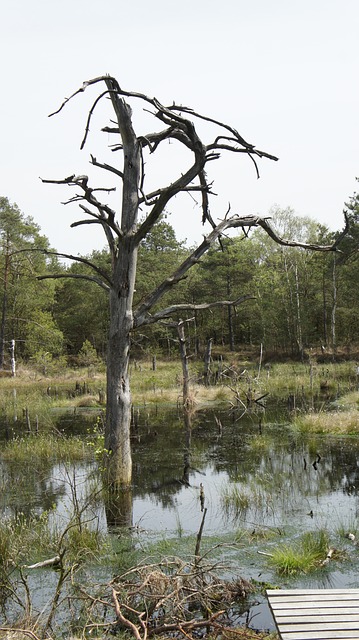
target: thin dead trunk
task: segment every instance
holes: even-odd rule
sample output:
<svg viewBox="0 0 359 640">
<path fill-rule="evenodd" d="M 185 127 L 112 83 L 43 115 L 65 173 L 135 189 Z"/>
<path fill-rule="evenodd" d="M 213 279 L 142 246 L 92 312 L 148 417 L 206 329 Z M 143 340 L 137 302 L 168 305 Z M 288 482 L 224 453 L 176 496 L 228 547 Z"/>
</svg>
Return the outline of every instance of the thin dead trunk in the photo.
<svg viewBox="0 0 359 640">
<path fill-rule="evenodd" d="M 179 341 L 181 363 L 182 365 L 183 383 L 182 387 L 183 399 L 183 405 L 187 407 L 190 403 L 189 390 L 189 379 L 188 358 L 187 354 L 185 334 L 184 329 L 184 322 L 180 321 L 177 326 L 178 337 Z"/>
<path fill-rule="evenodd" d="M 210 338 L 207 343 L 207 347 L 205 352 L 204 361 L 204 372 L 203 377 L 204 379 L 204 383 L 207 387 L 209 384 L 210 367 L 211 359 L 213 341 L 213 338 Z"/>
</svg>

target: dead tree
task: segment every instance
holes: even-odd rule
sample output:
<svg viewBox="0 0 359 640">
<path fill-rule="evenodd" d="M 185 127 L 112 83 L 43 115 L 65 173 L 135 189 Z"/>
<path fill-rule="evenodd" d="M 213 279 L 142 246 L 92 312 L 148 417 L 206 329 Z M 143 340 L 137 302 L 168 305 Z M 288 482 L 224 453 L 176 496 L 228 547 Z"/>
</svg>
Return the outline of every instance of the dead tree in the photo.
<svg viewBox="0 0 359 640">
<path fill-rule="evenodd" d="M 60 106 L 56 113 L 62 110 L 66 103 L 92 86 L 105 85 L 90 108 L 81 149 L 86 144 L 92 116 L 100 100 L 109 97 L 114 120 L 104 131 L 115 136 L 119 142 L 112 149 L 121 153 L 122 163 L 120 168 L 99 161 L 91 155 L 91 164 L 104 171 L 119 182 L 122 190 L 122 203 L 118 212 L 101 200 L 101 193 L 113 190 L 90 187 L 88 176 L 74 174 L 60 180 L 43 180 L 43 182 L 69 185 L 78 191 L 68 202 L 77 202 L 85 216 L 70 226 L 94 224 L 101 226 L 107 240 L 112 262 L 112 272 L 110 278 L 93 264 L 94 276 L 84 276 L 109 292 L 110 325 L 108 340 L 107 371 L 107 394 L 105 444 L 108 455 L 109 482 L 113 485 L 131 485 L 132 469 L 130 441 L 131 401 L 129 375 L 130 335 L 138 327 L 168 318 L 174 314 L 206 308 L 212 305 L 179 304 L 151 312 L 162 296 L 178 283 L 227 229 L 238 228 L 246 234 L 253 227 L 261 226 L 275 241 L 288 246 L 300 246 L 323 251 L 332 250 L 333 246 L 306 245 L 279 239 L 266 220 L 254 215 L 239 216 L 226 214 L 218 224 L 213 221 L 209 208 L 209 196 L 213 194 L 205 172 L 207 163 L 217 160 L 222 152 L 247 155 L 251 160 L 258 175 L 257 158 L 277 160 L 275 156 L 257 149 L 246 141 L 233 127 L 177 104 L 166 107 L 156 99 L 143 94 L 122 89 L 114 77 L 102 76 L 86 82 Z M 134 309 L 133 304 L 138 247 L 159 219 L 173 197 L 182 193 L 198 194 L 201 202 L 202 221 L 210 223 L 212 230 L 186 260 Z M 189 151 L 193 159 L 170 185 L 147 192 L 144 167 L 149 157 L 165 142 L 170 141 Z M 139 101 L 164 128 L 138 137 L 134 131 L 130 102 Z M 193 122 L 205 122 L 215 133 L 206 145 L 200 138 Z M 237 305 L 248 299 L 244 296 L 236 301 L 217 302 L 216 304 Z M 82 258 L 67 254 L 56 254 L 76 261 L 89 262 Z M 139 222 L 139 209 L 146 214 Z M 49 277 L 64 277 L 54 274 Z M 73 274 L 65 277 L 77 277 Z"/>
</svg>

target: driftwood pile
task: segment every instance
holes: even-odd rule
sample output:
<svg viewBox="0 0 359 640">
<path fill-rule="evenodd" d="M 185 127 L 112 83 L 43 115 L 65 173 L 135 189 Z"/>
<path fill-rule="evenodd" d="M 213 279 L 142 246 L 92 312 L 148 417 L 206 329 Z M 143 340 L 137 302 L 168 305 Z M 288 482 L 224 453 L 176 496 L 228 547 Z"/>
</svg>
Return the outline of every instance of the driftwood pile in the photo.
<svg viewBox="0 0 359 640">
<path fill-rule="evenodd" d="M 162 563 L 140 564 L 110 582 L 109 589 L 108 610 L 114 609 L 115 620 L 104 625 L 103 614 L 104 599 L 92 598 L 92 604 L 87 608 L 88 616 L 87 632 L 97 626 L 96 621 L 102 618 L 102 624 L 98 625 L 102 629 L 107 625 L 112 634 L 127 629 L 136 640 L 145 640 L 152 636 L 163 634 L 167 636 L 184 636 L 188 639 L 200 635 L 222 635 L 227 630 L 233 630 L 233 622 L 229 613 L 234 608 L 248 609 L 243 602 L 253 589 L 250 583 L 240 577 L 231 581 L 223 581 L 215 574 L 215 567 L 206 566 L 203 559 L 195 558 L 193 562 L 186 562 L 178 558 L 167 558 Z"/>
</svg>

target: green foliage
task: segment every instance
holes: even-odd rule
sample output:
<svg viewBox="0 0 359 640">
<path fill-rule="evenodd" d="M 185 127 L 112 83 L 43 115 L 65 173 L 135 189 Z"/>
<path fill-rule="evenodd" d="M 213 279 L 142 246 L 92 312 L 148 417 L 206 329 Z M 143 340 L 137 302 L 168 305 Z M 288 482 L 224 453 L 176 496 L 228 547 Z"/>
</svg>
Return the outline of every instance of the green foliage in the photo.
<svg viewBox="0 0 359 640">
<path fill-rule="evenodd" d="M 184 247 L 184 243 L 177 240 L 173 227 L 163 217 L 152 229 L 148 236 L 144 239 L 139 248 L 136 279 L 136 288 L 134 300 L 134 306 L 138 304 L 165 279 L 171 275 L 181 263 L 189 251 Z M 166 351 L 170 355 L 173 349 L 173 339 L 176 333 L 161 324 L 157 324 L 149 327 L 145 327 L 140 336 L 135 333 L 133 347 L 134 353 L 155 353 L 159 351 Z M 185 300 L 187 285 L 184 281 L 179 283 L 161 299 L 160 307 L 164 307 Z"/>
<path fill-rule="evenodd" d="M 35 368 L 45 376 L 51 376 L 64 371 L 66 367 L 66 360 L 64 356 L 57 357 L 55 358 L 49 351 L 45 351 L 45 349 L 40 349 L 34 353 L 29 360 L 34 364 Z"/>
<path fill-rule="evenodd" d="M 64 335 L 67 353 L 71 355 L 77 355 L 85 343 L 90 343 L 97 354 L 105 356 L 109 322 L 108 295 L 98 284 L 85 279 L 71 277 L 77 275 L 92 277 L 94 271 L 85 263 L 74 263 L 67 267 L 65 272 L 69 277 L 56 282 L 56 297 L 53 310 L 54 319 Z M 107 250 L 101 252 L 95 251 L 85 259 L 107 274 L 110 269 L 110 257 Z"/>
<path fill-rule="evenodd" d="M 49 249 L 48 240 L 40 234 L 40 227 L 29 217 L 25 217 L 15 204 L 11 204 L 3 196 L 0 200 L 0 305 L 2 309 L 0 328 L 0 349 L 5 359 L 5 366 L 8 366 L 7 346 L 10 340 L 16 339 L 16 357 L 29 357 L 40 349 L 44 349 L 57 356 L 62 352 L 62 334 L 54 323 L 51 313 L 54 299 L 55 283 L 48 280 L 37 281 L 37 276 L 48 273 L 49 268 L 53 268 L 55 260 L 46 256 L 44 252 Z"/>
<path fill-rule="evenodd" d="M 89 340 L 85 340 L 79 352 L 78 357 L 78 362 L 80 366 L 86 366 L 95 365 L 98 361 L 98 357 L 95 349 Z"/>
<path fill-rule="evenodd" d="M 357 262 L 359 241 L 358 222 L 358 194 L 354 193 L 346 206 L 350 223 L 350 233 L 342 240 L 339 254 L 306 251 L 278 245 L 261 229 L 252 230 L 248 237 L 223 238 L 163 298 L 161 307 L 185 301 L 191 304 L 211 303 L 220 300 L 234 300 L 245 294 L 253 298 L 234 308 L 228 306 L 193 312 L 194 321 L 188 325 L 186 335 L 189 355 L 202 355 L 208 339 L 213 338 L 214 349 L 227 348 L 238 350 L 239 345 L 263 344 L 265 351 L 284 352 L 304 359 L 310 348 L 332 347 L 333 340 L 349 349 L 353 342 L 359 342 L 359 288 Z M 9 368 L 9 340 L 16 339 L 16 358 L 30 359 L 45 375 L 55 368 L 54 360 L 65 354 L 78 357 L 80 365 L 90 366 L 105 357 L 109 324 L 108 293 L 94 282 L 90 262 L 108 278 L 112 272 L 108 250 L 94 251 L 82 261 L 64 266 L 49 252 L 48 242 L 32 219 L 25 216 L 5 198 L 0 198 L 0 304 L 5 309 L 0 327 L 0 342 L 5 360 L 5 368 Z M 164 218 L 154 226 L 139 248 L 134 305 L 138 304 L 166 278 L 172 275 L 191 250 L 178 240 L 168 219 Z M 306 242 L 332 243 L 337 235 L 311 219 L 298 216 L 291 208 L 270 210 L 271 223 L 281 237 Z M 177 336 L 171 327 L 159 324 L 145 327 L 140 333 L 133 332 L 133 352 L 137 358 L 147 354 L 163 353 L 172 358 L 178 354 Z M 38 275 L 48 275 L 55 271 L 69 278 L 37 280 Z M 336 281 L 332 280 L 335 266 Z M 336 322 L 334 335 L 333 318 Z M 336 298 L 334 308 L 334 285 Z"/>
</svg>

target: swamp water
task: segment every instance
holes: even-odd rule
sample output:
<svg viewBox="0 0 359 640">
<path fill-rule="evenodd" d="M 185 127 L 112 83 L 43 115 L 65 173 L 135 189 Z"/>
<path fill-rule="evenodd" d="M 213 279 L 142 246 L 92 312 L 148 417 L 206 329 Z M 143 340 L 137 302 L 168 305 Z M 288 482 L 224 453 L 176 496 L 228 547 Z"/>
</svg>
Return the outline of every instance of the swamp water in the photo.
<svg viewBox="0 0 359 640">
<path fill-rule="evenodd" d="M 239 577 L 278 586 L 331 588 L 359 586 L 359 550 L 344 534 L 359 532 L 359 438 L 300 434 L 291 427 L 284 411 L 268 407 L 265 413 L 247 413 L 240 418 L 236 412 L 217 410 L 199 410 L 192 416 L 190 428 L 184 424 L 182 415 L 175 411 L 148 411 L 147 407 L 135 412 L 133 430 L 133 484 L 132 502 L 125 516 L 127 536 L 130 529 L 132 544 L 150 555 L 154 546 L 165 555 L 193 555 L 202 517 L 200 494 L 204 492 L 205 521 L 201 543 L 201 554 L 213 549 L 209 555 L 221 564 L 221 576 L 232 580 Z M 98 476 L 96 463 L 46 466 L 41 473 L 32 471 L 30 465 L 19 467 L 13 463 L 2 461 L 0 467 L 2 517 L 50 510 L 54 526 L 64 526 L 73 507 L 74 485 L 79 503 L 97 486 Z M 278 546 L 290 544 L 304 533 L 327 530 L 330 546 L 345 552 L 339 560 L 334 559 L 321 569 L 292 577 L 280 577 L 269 564 L 271 551 Z M 238 619 L 257 629 L 274 629 L 274 624 L 264 596 L 255 594 L 242 612 L 237 612 Z M 98 528 L 117 540 L 121 535 L 123 521 L 109 520 L 102 502 L 98 499 L 89 516 Z M 40 600 L 50 591 L 54 572 L 47 570 L 32 574 L 31 580 Z M 57 427 L 65 433 L 87 433 L 89 421 L 62 415 Z M 97 569 L 100 580 L 111 579 L 113 567 Z"/>
</svg>

